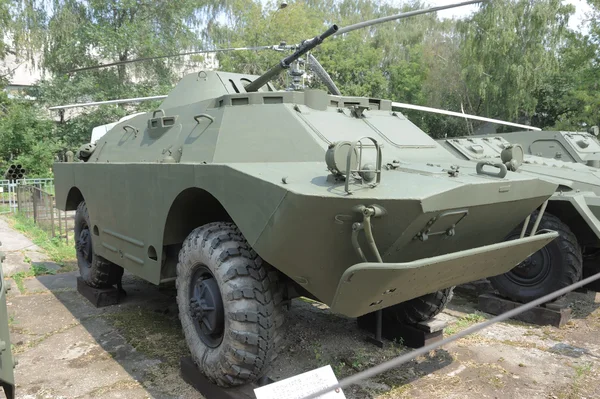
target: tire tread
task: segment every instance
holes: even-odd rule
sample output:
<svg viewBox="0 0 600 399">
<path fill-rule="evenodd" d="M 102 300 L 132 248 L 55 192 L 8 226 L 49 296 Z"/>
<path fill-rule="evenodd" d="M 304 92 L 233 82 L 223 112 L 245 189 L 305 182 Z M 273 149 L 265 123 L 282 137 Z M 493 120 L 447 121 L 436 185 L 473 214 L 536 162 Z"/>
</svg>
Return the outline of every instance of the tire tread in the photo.
<svg viewBox="0 0 600 399">
<path fill-rule="evenodd" d="M 204 363 L 200 359 L 194 358 L 210 380 L 222 386 L 238 385 L 257 380 L 266 372 L 266 367 L 276 358 L 283 315 L 283 286 L 279 280 L 277 271 L 263 261 L 249 245 L 239 230 L 233 223 L 215 222 L 197 228 L 191 232 L 184 242 L 177 267 L 178 278 L 182 274 L 186 256 L 192 251 L 204 251 L 217 261 L 213 272 L 218 273 L 229 288 L 227 293 L 223 294 L 223 300 L 235 305 L 235 311 L 230 311 L 224 316 L 235 322 L 237 327 L 225 332 L 222 345 L 227 345 L 223 356 L 219 356 L 219 361 L 214 363 Z"/>
</svg>

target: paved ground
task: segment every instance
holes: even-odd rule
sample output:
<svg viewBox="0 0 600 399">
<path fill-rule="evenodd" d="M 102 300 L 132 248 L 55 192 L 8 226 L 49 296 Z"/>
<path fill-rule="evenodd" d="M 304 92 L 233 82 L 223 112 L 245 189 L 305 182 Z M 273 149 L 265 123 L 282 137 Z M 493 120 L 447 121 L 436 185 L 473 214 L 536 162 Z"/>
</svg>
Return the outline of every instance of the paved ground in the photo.
<svg viewBox="0 0 600 399">
<path fill-rule="evenodd" d="M 23 271 L 29 270 L 32 265 L 24 260 L 31 259 L 32 264 L 43 263 L 50 269 L 58 269 L 59 266 L 49 261 L 43 250 L 33 243 L 26 237 L 12 229 L 3 217 L 0 217 L 0 241 L 2 244 L 0 251 L 4 252 L 6 256 L 6 260 L 3 264 L 3 270 L 6 275 L 11 275 Z"/>
<path fill-rule="evenodd" d="M 181 332 L 174 298 L 175 290 L 173 285 L 159 289 L 127 274 L 124 283 L 128 296 L 122 304 L 110 308 L 96 309 L 76 291 L 76 272 L 61 273 L 25 279 L 22 293 L 13 282 L 8 304 L 12 342 L 19 363 L 15 369 L 18 399 L 94 398 L 202 398 L 179 376 L 178 361 L 188 353 Z M 564 328 L 536 327 L 517 322 L 503 323 L 456 342 L 427 356 L 368 380 L 345 391 L 347 398 L 589 398 L 600 397 L 600 295 L 575 293 L 568 296 L 574 308 L 574 318 Z M 310 301 L 295 300 L 288 314 L 283 348 L 271 374 L 275 379 L 285 378 L 330 363 L 339 379 L 409 350 L 398 344 L 390 343 L 382 350 L 365 343 L 366 334 L 357 328 L 355 320 L 331 314 L 324 305 Z M 11 274 L 29 267 L 26 257 L 45 263 L 44 253 L 26 238 L 15 232 L 0 218 L 0 240 L 7 255 L 5 271 Z M 451 322 L 445 334 L 452 334 L 489 316 L 475 311 L 473 298 L 464 293 L 455 297 L 442 317 Z"/>
</svg>

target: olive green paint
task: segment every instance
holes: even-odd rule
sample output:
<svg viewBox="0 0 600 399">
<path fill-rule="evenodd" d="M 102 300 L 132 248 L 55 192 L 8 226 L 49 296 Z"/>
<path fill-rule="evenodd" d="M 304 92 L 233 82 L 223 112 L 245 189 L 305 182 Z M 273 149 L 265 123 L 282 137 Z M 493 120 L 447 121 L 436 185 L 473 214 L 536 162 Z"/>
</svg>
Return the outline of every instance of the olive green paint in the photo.
<svg viewBox="0 0 600 399">
<path fill-rule="evenodd" d="M 354 264 L 369 278 L 349 307 L 335 303 L 335 308 L 347 316 L 366 313 L 373 297 L 381 294 L 382 283 L 393 280 L 405 294 L 396 296 L 388 305 L 428 293 L 460 280 L 465 282 L 507 271 L 543 245 L 551 235 L 532 241 L 510 241 L 505 248 L 513 248 L 511 256 L 501 256 L 490 266 L 489 259 L 472 250 L 497 252 L 491 245 L 498 243 L 556 190 L 557 183 L 511 171 L 503 178 L 477 174 L 473 162 L 458 159 L 390 106 L 392 101 L 359 97 L 334 96 L 318 90 L 296 91 L 275 91 L 269 84 L 257 92 L 246 93 L 243 86 L 257 76 L 207 71 L 186 75 L 157 110 L 120 122 L 99 139 L 87 162 L 59 163 L 54 164 L 57 207 L 73 210 L 81 199 L 86 201 L 92 225 L 94 252 L 156 284 L 173 276 L 178 246 L 193 228 L 212 221 L 233 220 L 259 255 L 327 305 L 346 294 L 339 281 Z M 353 141 L 365 136 L 373 137 L 382 147 L 383 166 L 380 184 L 373 188 L 351 178 L 352 195 L 345 192 L 344 181 L 334 179 L 325 162 L 325 154 L 332 142 Z M 369 273 L 375 259 L 362 233 L 358 238 L 368 262 L 358 256 L 351 243 L 353 223 L 363 221 L 356 206 L 383 206 L 386 215 L 372 219 L 374 237 L 388 273 Z M 436 269 L 445 255 L 455 260 L 443 262 L 447 274 L 461 277 L 438 279 Z M 427 241 L 416 238 L 423 232 L 449 231 L 455 222 L 454 234 L 429 235 Z M 403 278 L 402 268 L 415 266 L 417 282 Z M 364 148 L 363 163 L 375 161 L 373 146 Z M 460 221 L 446 213 L 455 211 L 464 216 Z"/>
<path fill-rule="evenodd" d="M 441 144 L 458 158 L 475 161 L 492 160 L 499 163 L 502 150 L 511 144 L 520 144 L 525 152 L 524 161 L 515 173 L 525 176 L 536 176 L 560 185 L 550 200 L 548 210 L 562 219 L 573 231 L 582 245 L 600 249 L 600 168 L 585 164 L 593 164 L 598 156 L 593 148 L 600 148 L 596 138 L 588 133 L 580 132 L 575 133 L 535 131 L 519 133 L 513 136 L 509 133 L 496 135 L 459 137 L 438 140 Z M 532 142 L 553 142 L 556 149 L 568 150 L 574 160 L 558 159 L 529 154 Z M 576 148 L 585 145 L 591 151 L 576 153 Z M 508 141 L 507 138 L 512 138 L 525 141 Z M 527 140 L 523 139 L 527 135 Z"/>
<path fill-rule="evenodd" d="M 496 137 L 502 138 L 510 142 L 521 144 L 526 154 L 534 155 L 542 157 L 586 164 L 590 166 L 600 167 L 600 143 L 595 135 L 585 132 L 563 131 L 521 131 L 495 134 L 493 135 L 476 135 L 471 137 L 491 138 Z"/>
<path fill-rule="evenodd" d="M 553 232 L 526 238 L 518 245 L 514 245 L 509 241 L 459 252 L 452 253 L 405 263 L 364 263 L 355 265 L 346 270 L 339 284 L 332 306 L 332 310 L 350 316 L 358 316 L 399 303 L 420 295 L 420 286 L 422 281 L 431 281 L 433 292 L 452 286 L 463 284 L 474 280 L 507 272 L 517 263 L 554 239 L 559 233 Z M 472 268 L 471 264 L 480 265 L 477 269 Z"/>
</svg>

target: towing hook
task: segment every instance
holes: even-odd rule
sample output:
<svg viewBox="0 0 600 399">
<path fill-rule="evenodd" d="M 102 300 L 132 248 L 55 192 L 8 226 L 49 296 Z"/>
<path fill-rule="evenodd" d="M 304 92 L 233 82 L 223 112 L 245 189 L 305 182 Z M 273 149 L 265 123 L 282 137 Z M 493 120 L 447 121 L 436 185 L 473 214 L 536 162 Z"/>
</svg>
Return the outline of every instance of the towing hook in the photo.
<svg viewBox="0 0 600 399">
<path fill-rule="evenodd" d="M 352 245 L 359 256 L 366 262 L 367 260 L 358 241 L 358 235 L 360 231 L 364 232 L 368 245 L 379 263 L 383 262 L 375 241 L 372 230 L 371 219 L 373 217 L 379 217 L 385 215 L 386 211 L 383 207 L 376 205 L 367 206 L 363 205 L 358 205 L 353 208 L 354 211 L 360 212 L 363 216 L 363 221 L 354 223 L 352 226 Z"/>
<path fill-rule="evenodd" d="M 384 216 L 387 212 L 384 207 L 374 204 L 369 206 L 361 205 L 363 204 L 355 206 L 355 207 L 351 208 L 356 212 L 360 213 L 365 217 L 379 217 Z"/>
</svg>

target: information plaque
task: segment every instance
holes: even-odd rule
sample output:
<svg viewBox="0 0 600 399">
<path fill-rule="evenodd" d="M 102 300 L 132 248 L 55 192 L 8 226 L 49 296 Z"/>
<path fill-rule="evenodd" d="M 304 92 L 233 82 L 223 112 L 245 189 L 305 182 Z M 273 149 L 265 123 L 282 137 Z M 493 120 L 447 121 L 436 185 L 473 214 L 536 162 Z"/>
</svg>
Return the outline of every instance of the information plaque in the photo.
<svg viewBox="0 0 600 399">
<path fill-rule="evenodd" d="M 329 365 L 307 372 L 254 389 L 256 399 L 300 399 L 329 387 L 338 383 L 338 381 L 330 365 Z M 342 389 L 340 388 L 334 390 L 318 397 L 318 399 L 346 399 Z"/>
</svg>

